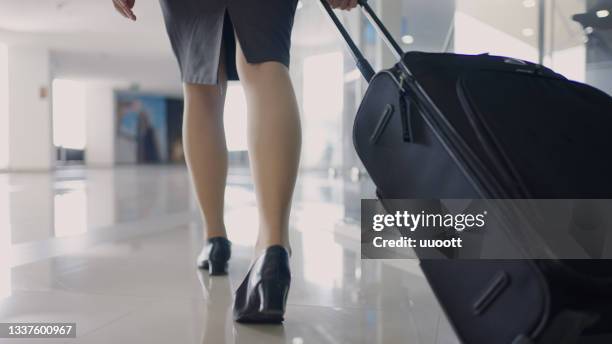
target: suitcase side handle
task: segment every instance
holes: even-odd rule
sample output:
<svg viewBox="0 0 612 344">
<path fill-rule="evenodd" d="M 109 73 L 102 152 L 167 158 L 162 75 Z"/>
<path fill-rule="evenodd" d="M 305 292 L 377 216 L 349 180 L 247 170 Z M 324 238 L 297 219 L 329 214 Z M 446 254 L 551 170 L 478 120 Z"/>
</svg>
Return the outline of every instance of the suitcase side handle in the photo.
<svg viewBox="0 0 612 344">
<path fill-rule="evenodd" d="M 365 57 L 348 32 L 331 7 L 327 0 L 321 0 L 321 4 L 332 20 L 334 24 L 338 29 L 343 38 L 346 42 L 352 55 L 356 62 L 357 66 L 361 73 L 369 83 L 375 74 L 375 72 L 370 63 Z M 368 19 L 376 29 L 378 33 L 383 39 L 386 44 L 391 50 L 399 61 L 401 61 L 404 54 L 404 52 L 400 46 L 374 11 L 366 0 L 358 0 L 358 3 L 363 10 Z"/>
</svg>

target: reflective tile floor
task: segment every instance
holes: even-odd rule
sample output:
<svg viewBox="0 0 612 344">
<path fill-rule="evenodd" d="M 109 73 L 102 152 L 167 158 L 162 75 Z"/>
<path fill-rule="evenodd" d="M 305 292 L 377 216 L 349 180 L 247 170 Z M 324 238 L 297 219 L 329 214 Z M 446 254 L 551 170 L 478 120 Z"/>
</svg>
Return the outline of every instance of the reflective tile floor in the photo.
<svg viewBox="0 0 612 344">
<path fill-rule="evenodd" d="M 195 268 L 194 260 L 202 245 L 201 225 L 190 190 L 186 169 L 179 167 L 121 167 L 111 170 L 62 169 L 50 174 L 0 174 L 0 322 L 77 322 L 77 339 L 16 340 L 0 339 L 0 343 L 248 343 L 334 344 L 341 343 L 409 343 L 454 344 L 458 342 L 418 267 L 416 262 L 361 261 L 359 255 L 359 230 L 354 221 L 345 220 L 358 212 L 360 197 L 368 192 L 358 185 L 311 175 L 302 175 L 298 184 L 292 222 L 293 278 L 284 325 L 239 325 L 231 320 L 232 294 L 248 269 L 252 254 L 250 246 L 255 241 L 257 217 L 250 178 L 242 171 L 233 171 L 227 190 L 227 221 L 230 238 L 235 244 L 229 276 L 210 278 Z"/>
</svg>

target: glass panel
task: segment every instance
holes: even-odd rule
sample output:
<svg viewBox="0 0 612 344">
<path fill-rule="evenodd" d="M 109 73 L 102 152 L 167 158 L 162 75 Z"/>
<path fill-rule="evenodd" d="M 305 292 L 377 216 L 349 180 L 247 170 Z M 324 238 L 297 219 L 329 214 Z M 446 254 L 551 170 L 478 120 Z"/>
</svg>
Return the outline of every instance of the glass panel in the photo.
<svg viewBox="0 0 612 344">
<path fill-rule="evenodd" d="M 572 79 L 586 82 L 612 95 L 612 14 L 612 0 L 556 0 L 551 2 L 550 7 L 551 14 L 549 17 L 551 21 L 549 37 L 551 41 L 550 61 L 553 68 Z"/>
<path fill-rule="evenodd" d="M 304 142 L 302 166 L 311 169 L 324 169 L 337 167 L 341 164 L 342 150 L 342 138 L 339 134 L 341 130 L 341 116 L 344 103 L 344 67 L 343 54 L 339 51 L 314 55 L 305 58 L 303 66 L 303 92 Z"/>
<path fill-rule="evenodd" d="M 401 11 L 389 10 L 396 5 L 378 1 L 371 2 L 391 31 L 406 50 L 430 51 L 434 52 L 451 51 L 458 53 L 473 54 L 487 53 L 518 58 L 534 62 L 541 62 L 570 79 L 590 84 L 612 94 L 612 0 L 442 0 L 433 2 L 421 0 L 402 0 Z M 373 29 L 369 24 L 363 24 L 364 48 L 370 57 L 377 60 L 375 64 L 380 65 L 381 47 Z"/>
<path fill-rule="evenodd" d="M 458 53 L 474 54 L 487 53 L 518 58 L 534 62 L 538 61 L 539 57 L 538 48 L 539 44 L 538 23 L 539 14 L 537 2 L 533 0 L 518 1 L 514 0 L 458 0 L 455 16 L 455 25 L 454 50 Z"/>
</svg>

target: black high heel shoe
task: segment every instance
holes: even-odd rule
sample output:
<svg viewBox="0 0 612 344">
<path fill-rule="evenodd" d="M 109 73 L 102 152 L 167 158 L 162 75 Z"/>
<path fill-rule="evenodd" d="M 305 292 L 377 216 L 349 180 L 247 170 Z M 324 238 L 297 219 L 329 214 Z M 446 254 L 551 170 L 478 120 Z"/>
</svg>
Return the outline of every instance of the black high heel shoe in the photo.
<svg viewBox="0 0 612 344">
<path fill-rule="evenodd" d="M 221 237 L 216 237 L 207 240 L 207 243 L 200 254 L 197 259 L 197 264 L 198 268 L 208 270 L 210 275 L 223 275 L 227 274 L 228 266 L 228 262 L 231 256 L 231 243 L 227 238 Z"/>
<path fill-rule="evenodd" d="M 282 246 L 278 245 L 267 248 L 261 256 L 254 262 L 244 280 L 237 290 L 235 294 L 234 304 L 233 308 L 234 318 L 237 322 L 250 323 L 281 323 L 284 319 L 285 308 L 290 285 L 291 277 L 288 251 Z"/>
</svg>

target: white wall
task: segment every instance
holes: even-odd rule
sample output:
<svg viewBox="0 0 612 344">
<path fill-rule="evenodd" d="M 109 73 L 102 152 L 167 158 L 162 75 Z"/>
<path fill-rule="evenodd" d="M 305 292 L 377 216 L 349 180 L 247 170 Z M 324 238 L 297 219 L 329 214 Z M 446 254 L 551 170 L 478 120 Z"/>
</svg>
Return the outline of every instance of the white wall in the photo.
<svg viewBox="0 0 612 344">
<path fill-rule="evenodd" d="M 0 170 L 7 169 L 9 156 L 9 145 L 8 128 L 9 124 L 8 87 L 8 53 L 7 46 L 1 43 L 0 44 Z"/>
<path fill-rule="evenodd" d="M 125 87 L 132 85 L 138 85 L 139 89 L 146 92 L 168 94 L 177 96 L 182 95 L 182 86 L 178 66 L 174 58 L 170 56 L 166 57 L 141 56 L 133 57 L 110 56 L 101 54 L 88 53 L 59 52 L 55 51 L 51 55 L 53 74 L 54 78 L 59 78 L 75 80 L 94 80 L 125 84 Z"/>
<path fill-rule="evenodd" d="M 8 52 L 9 100 L 9 169 L 17 171 L 24 170 L 49 170 L 52 166 L 53 149 L 52 144 L 52 126 L 50 100 L 50 93 L 45 97 L 41 96 L 41 89 L 50 90 L 49 52 L 44 48 L 20 46 L 9 46 Z"/>
<path fill-rule="evenodd" d="M 53 142 L 56 147 L 62 147 L 68 149 L 73 149 L 84 150 L 86 143 L 86 93 L 85 83 L 76 81 L 61 79 L 54 79 L 52 83 L 52 110 L 53 132 Z"/>
</svg>

